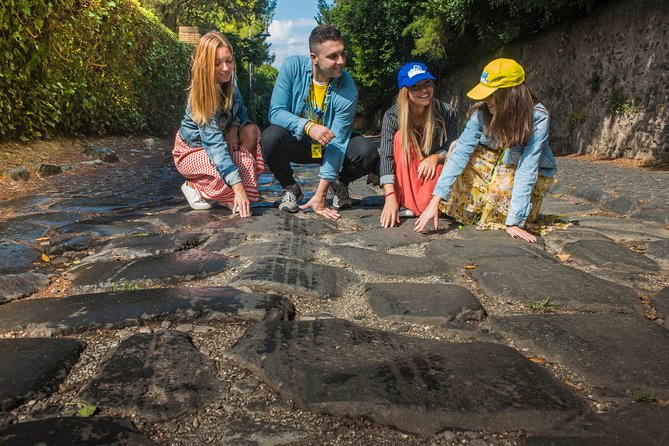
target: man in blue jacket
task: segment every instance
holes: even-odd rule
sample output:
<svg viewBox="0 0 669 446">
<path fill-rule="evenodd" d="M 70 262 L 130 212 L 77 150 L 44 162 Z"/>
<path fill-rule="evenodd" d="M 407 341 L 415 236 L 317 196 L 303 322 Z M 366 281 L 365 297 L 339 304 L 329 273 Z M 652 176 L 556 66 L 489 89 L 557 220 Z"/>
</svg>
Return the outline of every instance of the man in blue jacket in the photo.
<svg viewBox="0 0 669 446">
<path fill-rule="evenodd" d="M 344 69 L 346 59 L 343 39 L 339 30 L 330 25 L 320 25 L 313 30 L 309 38 L 310 56 L 293 56 L 286 59 L 279 72 L 270 103 L 269 118 L 271 125 L 263 133 L 261 139 L 262 152 L 267 165 L 283 188 L 279 209 L 290 212 L 310 208 L 318 214 L 331 219 L 339 219 L 338 210 L 352 206 L 347 184 L 378 169 L 379 154 L 372 143 L 361 135 L 352 133 L 353 122 L 355 117 L 358 93 L 352 78 Z M 303 194 L 293 177 L 290 162 L 301 164 L 321 164 L 319 174 L 320 182 L 314 195 L 304 206 L 297 206 Z M 326 205 L 326 196 L 329 186 L 333 189 L 333 210 Z"/>
</svg>

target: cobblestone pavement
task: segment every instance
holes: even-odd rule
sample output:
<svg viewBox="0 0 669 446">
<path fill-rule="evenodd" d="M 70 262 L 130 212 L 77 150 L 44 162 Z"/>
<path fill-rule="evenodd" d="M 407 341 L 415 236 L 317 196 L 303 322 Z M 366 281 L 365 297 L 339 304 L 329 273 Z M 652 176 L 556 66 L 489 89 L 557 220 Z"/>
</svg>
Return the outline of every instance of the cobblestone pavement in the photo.
<svg viewBox="0 0 669 446">
<path fill-rule="evenodd" d="M 439 230 L 416 234 L 409 219 L 393 230 L 379 228 L 380 190 L 360 180 L 351 186 L 356 205 L 334 223 L 309 213 L 284 214 L 273 207 L 280 191 L 269 175 L 261 176 L 263 202 L 253 205 L 253 217 L 242 221 L 224 209 L 191 212 L 179 192 L 180 179 L 165 152 L 157 152 L 133 165 L 103 165 L 90 176 L 64 175 L 45 179 L 41 193 L 0 204 L 10 217 L 0 222 L 0 445 L 48 444 L 283 445 L 669 445 L 669 213 L 669 172 L 632 169 L 575 158 L 559 158 L 559 180 L 543 205 L 539 244 L 530 245 L 498 231 L 477 231 L 443 219 Z M 309 191 L 317 180 L 314 167 L 297 167 L 299 182 Z"/>
</svg>

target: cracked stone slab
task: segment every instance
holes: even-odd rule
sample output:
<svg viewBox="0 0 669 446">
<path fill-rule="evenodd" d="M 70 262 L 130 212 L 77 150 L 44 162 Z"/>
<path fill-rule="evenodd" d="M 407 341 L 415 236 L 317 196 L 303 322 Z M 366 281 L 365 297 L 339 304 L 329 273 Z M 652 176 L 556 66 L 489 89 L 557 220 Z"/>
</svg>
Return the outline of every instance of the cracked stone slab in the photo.
<svg viewBox="0 0 669 446">
<path fill-rule="evenodd" d="M 24 273 L 0 275 L 0 304 L 4 304 L 13 300 L 27 296 L 47 287 L 50 283 L 48 276 L 39 273 L 29 272 Z"/>
<path fill-rule="evenodd" d="M 83 446 L 154 446 L 155 444 L 133 426 L 131 422 L 125 419 L 109 417 L 59 417 L 8 425 L 0 429 L 0 446 L 20 445 L 46 445 L 45 440 L 48 440 L 48 446 L 68 446 L 72 445 Z"/>
<path fill-rule="evenodd" d="M 554 430 L 537 434 L 527 439 L 526 446 L 627 446 L 631 445 L 662 446 L 669 444 L 669 431 L 667 427 L 669 423 L 669 408 L 645 403 L 633 403 L 607 413 L 593 414 L 588 414 L 574 422 Z"/>
<path fill-rule="evenodd" d="M 170 284 L 208 277 L 222 272 L 226 269 L 237 264 L 237 262 L 221 255 L 205 251 L 193 249 L 189 250 L 144 257 L 132 260 L 122 261 L 106 261 L 84 264 L 71 271 L 74 278 L 71 284 L 72 289 L 76 292 L 83 291 L 107 291 L 120 286 L 126 281 L 144 288 L 160 284 Z"/>
<path fill-rule="evenodd" d="M 528 243 L 522 240 L 515 240 L 505 235 L 500 238 L 498 233 L 491 237 L 491 231 L 485 231 L 489 234 L 482 234 L 480 238 L 463 239 L 439 239 L 431 241 L 426 248 L 426 256 L 435 259 L 439 259 L 449 264 L 460 268 L 467 265 L 476 264 L 483 258 L 501 258 L 505 259 L 519 257 L 553 259 L 553 256 L 545 251 L 542 246 Z"/>
<path fill-rule="evenodd" d="M 571 314 L 567 315 L 528 315 L 493 317 L 491 323 L 491 330 L 511 339 L 520 347 L 527 348 L 552 362 L 558 363 L 581 376 L 595 388 L 595 393 L 604 396 L 624 397 L 631 398 L 637 390 L 651 391 L 659 397 L 669 397 L 669 331 L 641 317 L 625 315 Z"/>
<path fill-rule="evenodd" d="M 227 254 L 231 256 L 248 257 L 264 257 L 271 256 L 284 257 L 306 261 L 314 260 L 315 254 L 323 245 L 308 238 L 301 235 L 290 234 L 280 240 L 276 240 L 268 242 L 253 243 L 241 246 Z"/>
<path fill-rule="evenodd" d="M 371 308 L 381 319 L 385 319 L 429 325 L 439 325 L 453 320 L 460 321 L 476 320 L 480 321 L 486 314 L 484 308 L 471 292 L 465 288 L 454 284 L 393 283 L 370 283 L 365 285 L 365 295 Z"/>
<path fill-rule="evenodd" d="M 547 299 L 560 310 L 587 312 L 605 312 L 640 313 L 641 311 L 637 296 L 633 289 L 608 281 L 579 270 L 548 260 L 520 256 L 512 258 L 513 268 L 509 268 L 509 261 L 497 258 L 483 258 L 477 261 L 478 267 L 472 270 L 473 277 L 484 293 L 497 299 L 528 304 Z"/>
<path fill-rule="evenodd" d="M 177 417 L 194 411 L 214 400 L 221 389 L 214 363 L 193 346 L 188 335 L 177 331 L 168 331 L 159 333 L 133 335 L 121 342 L 100 365 L 98 371 L 91 381 L 76 396 L 86 403 L 114 410 L 125 415 L 138 414 L 142 417 L 152 420 L 163 420 Z"/>
<path fill-rule="evenodd" d="M 255 234 L 280 236 L 282 232 L 303 235 L 322 235 L 335 233 L 339 232 L 337 223 L 320 217 L 315 217 L 299 218 L 286 212 L 280 211 L 268 212 L 261 216 L 242 219 L 229 219 L 211 223 L 207 225 L 207 229 L 224 230 L 240 230 L 248 234 Z"/>
<path fill-rule="evenodd" d="M 104 217 L 96 219 L 78 222 L 59 227 L 59 231 L 64 234 L 77 233 L 95 234 L 101 236 L 109 236 L 123 234 L 161 234 L 160 228 L 152 223 L 144 221 L 130 221 L 117 217 Z"/>
<path fill-rule="evenodd" d="M 34 268 L 33 262 L 36 262 L 40 257 L 40 253 L 38 249 L 16 243 L 8 242 L 0 242 L 0 274 L 6 274 L 19 273 L 29 271 Z"/>
<path fill-rule="evenodd" d="M 354 245 L 356 246 L 384 250 L 415 244 L 424 243 L 430 240 L 424 234 L 412 231 L 411 226 L 406 224 L 398 227 L 390 228 L 378 228 L 359 232 L 340 234 L 333 237 L 331 243 L 333 245 Z"/>
<path fill-rule="evenodd" d="M 328 248 L 328 251 L 333 255 L 342 259 L 346 262 L 361 270 L 384 276 L 399 276 L 410 277 L 428 275 L 451 276 L 455 275 L 456 271 L 449 265 L 439 260 L 413 257 L 401 255 L 392 254 L 381 251 L 359 248 L 354 246 L 342 245 L 335 245 Z"/>
<path fill-rule="evenodd" d="M 666 260 L 669 260 L 669 238 L 664 240 L 652 241 L 647 245 L 646 253 L 652 256 Z"/>
<path fill-rule="evenodd" d="M 205 241 L 211 235 L 195 232 L 180 232 L 172 234 L 168 234 L 141 236 L 134 236 L 117 238 L 110 240 L 102 245 L 98 253 L 128 259 L 185 250 L 197 247 Z"/>
<path fill-rule="evenodd" d="M 247 239 L 246 235 L 240 232 L 218 232 L 211 236 L 201 247 L 202 250 L 220 253 L 227 252 L 239 246 Z"/>
<path fill-rule="evenodd" d="M 651 259 L 611 240 L 602 240 L 590 239 L 588 240 L 579 240 L 565 244 L 562 249 L 562 254 L 568 254 L 572 260 L 583 266 L 591 266 L 615 271 L 643 273 L 652 273 L 660 271 L 659 265 Z"/>
<path fill-rule="evenodd" d="M 22 339 L 0 339 L 0 397 L 0 411 L 6 411 L 19 406 L 28 400 L 44 398 L 54 392 L 63 381 L 74 364 L 78 361 L 79 356 L 85 345 L 78 341 L 72 340 L 29 338 Z"/>
<path fill-rule="evenodd" d="M 352 274 L 342 269 L 324 265 L 305 262 L 300 260 L 281 257 L 262 257 L 254 260 L 252 264 L 233 279 L 232 284 L 236 286 L 248 286 L 254 289 L 266 291 L 300 295 L 321 298 L 327 298 L 341 295 L 343 288 L 354 279 Z"/>
<path fill-rule="evenodd" d="M 36 238 L 42 237 L 47 233 L 49 228 L 44 225 L 17 220 L 11 221 L 0 222 L 0 240 L 4 240 L 30 243 L 35 241 Z"/>
<path fill-rule="evenodd" d="M 223 440 L 221 444 L 240 446 L 276 446 L 286 444 L 300 444 L 299 441 L 307 439 L 310 435 L 307 433 L 282 424 L 258 420 L 246 416 L 242 416 L 235 419 L 234 423 L 230 423 L 223 427 Z"/>
<path fill-rule="evenodd" d="M 341 222 L 347 224 L 351 224 L 360 229 L 372 229 L 380 227 L 380 221 L 381 209 L 352 209 L 341 213 Z"/>
<path fill-rule="evenodd" d="M 227 358 L 252 371 L 286 397 L 293 400 L 303 409 L 351 417 L 367 416 L 379 423 L 424 436 L 433 435 L 447 428 L 455 428 L 494 431 L 550 429 L 586 411 L 583 401 L 546 371 L 509 347 L 491 343 L 449 343 L 427 339 L 420 339 L 354 325 L 342 319 L 282 322 L 269 321 L 253 325 L 225 354 Z"/>
<path fill-rule="evenodd" d="M 219 209 L 211 210 L 207 212 L 197 211 L 192 210 L 189 208 L 184 208 L 184 210 L 180 212 L 176 212 L 152 215 L 151 219 L 163 224 L 173 229 L 181 229 L 186 227 L 203 228 L 209 223 L 218 221 L 220 220 L 219 216 L 224 216 L 228 214 Z"/>
<path fill-rule="evenodd" d="M 139 325 L 148 321 L 161 320 L 188 322 L 205 319 L 209 320 L 254 322 L 275 319 L 293 319 L 295 315 L 294 305 L 285 297 L 268 294 L 248 293 L 229 287 L 207 287 L 203 288 L 164 288 L 77 295 L 56 299 L 37 299 L 15 302 L 0 307 L 0 333 L 20 333 L 26 336 L 59 336 L 99 328 L 119 328 Z"/>
<path fill-rule="evenodd" d="M 93 238 L 86 235 L 77 235 L 73 236 L 69 235 L 65 235 L 52 238 L 48 247 L 46 247 L 45 252 L 50 255 L 59 255 L 69 251 L 82 251 L 88 249 L 93 243 Z"/>
</svg>

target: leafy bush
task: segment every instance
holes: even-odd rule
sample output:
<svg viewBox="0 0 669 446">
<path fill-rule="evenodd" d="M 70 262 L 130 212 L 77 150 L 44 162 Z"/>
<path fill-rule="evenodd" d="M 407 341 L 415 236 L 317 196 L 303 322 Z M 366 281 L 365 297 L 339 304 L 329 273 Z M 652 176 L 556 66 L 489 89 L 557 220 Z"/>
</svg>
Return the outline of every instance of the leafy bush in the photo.
<svg viewBox="0 0 669 446">
<path fill-rule="evenodd" d="M 6 61 L 0 64 L 0 135 L 6 138 L 32 139 L 53 134 L 93 134 L 151 132 L 163 134 L 173 131 L 181 117 L 185 103 L 190 47 L 182 43 L 151 14 L 142 9 L 134 0 L 5 0 L 0 5 L 0 56 Z"/>
</svg>

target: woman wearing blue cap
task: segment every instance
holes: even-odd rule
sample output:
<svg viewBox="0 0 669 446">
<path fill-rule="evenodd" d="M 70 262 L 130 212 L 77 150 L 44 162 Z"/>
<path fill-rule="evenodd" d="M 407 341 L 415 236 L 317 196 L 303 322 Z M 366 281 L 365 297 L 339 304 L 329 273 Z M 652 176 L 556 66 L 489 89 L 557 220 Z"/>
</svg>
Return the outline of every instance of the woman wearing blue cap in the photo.
<svg viewBox="0 0 669 446">
<path fill-rule="evenodd" d="M 380 181 L 385 193 L 385 204 L 379 221 L 383 227 L 392 227 L 399 223 L 399 216 L 419 216 L 430 202 L 434 188 L 442 168 L 448 148 L 457 136 L 457 130 L 454 112 L 450 105 L 434 98 L 434 78 L 423 63 L 411 62 L 403 65 L 398 74 L 399 93 L 395 104 L 385 113 L 382 125 L 380 152 Z"/>
<path fill-rule="evenodd" d="M 515 60 L 500 58 L 489 63 L 483 70 L 479 84 L 466 94 L 477 102 L 468 112 L 469 119 L 465 129 L 454 146 L 442 171 L 429 204 L 415 224 L 414 230 L 422 231 L 431 219 L 437 229 L 437 218 L 440 210 L 464 224 L 477 224 L 482 229 L 504 228 L 511 237 L 536 243 L 536 237 L 523 228 L 527 222 L 532 222 L 538 214 L 543 197 L 550 187 L 557 169 L 557 164 L 548 145 L 549 115 L 543 104 L 536 98 L 525 84 L 524 69 Z"/>
</svg>

